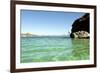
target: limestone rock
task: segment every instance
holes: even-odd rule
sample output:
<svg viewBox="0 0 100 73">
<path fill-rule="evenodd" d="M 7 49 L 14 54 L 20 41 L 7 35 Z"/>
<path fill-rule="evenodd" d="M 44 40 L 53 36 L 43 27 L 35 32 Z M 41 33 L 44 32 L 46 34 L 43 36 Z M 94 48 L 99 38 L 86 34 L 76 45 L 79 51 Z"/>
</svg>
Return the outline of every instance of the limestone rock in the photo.
<svg viewBox="0 0 100 73">
<path fill-rule="evenodd" d="M 79 18 L 80 19 L 75 20 L 75 21 L 72 25 L 72 27 L 70 37 L 73 38 L 89 38 L 89 32 L 90 34 L 89 27 L 89 23 L 90 25 L 89 19 L 90 21 L 89 15 L 90 17 L 89 13 L 86 13 L 86 14 Z"/>
<path fill-rule="evenodd" d="M 85 31 L 77 31 L 79 32 L 75 32 L 70 35 L 72 38 L 89 38 L 89 33 Z"/>
</svg>

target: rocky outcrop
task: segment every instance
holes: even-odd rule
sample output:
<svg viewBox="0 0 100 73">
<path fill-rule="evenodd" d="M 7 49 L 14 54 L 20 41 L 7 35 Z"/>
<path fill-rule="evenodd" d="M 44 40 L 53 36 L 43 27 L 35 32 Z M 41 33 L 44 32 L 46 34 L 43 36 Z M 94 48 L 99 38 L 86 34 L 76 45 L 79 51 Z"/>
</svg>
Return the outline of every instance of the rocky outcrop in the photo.
<svg viewBox="0 0 100 73">
<path fill-rule="evenodd" d="M 87 13 L 80 18 L 75 21 L 72 25 L 72 27 L 70 37 L 73 38 L 89 38 L 89 32 L 90 34 L 89 27 L 89 23 L 90 25 L 89 20 L 89 13 Z"/>
<path fill-rule="evenodd" d="M 74 38 L 89 38 L 89 33 L 85 31 L 77 31 L 79 32 L 75 32 L 71 34 L 71 37 Z"/>
</svg>

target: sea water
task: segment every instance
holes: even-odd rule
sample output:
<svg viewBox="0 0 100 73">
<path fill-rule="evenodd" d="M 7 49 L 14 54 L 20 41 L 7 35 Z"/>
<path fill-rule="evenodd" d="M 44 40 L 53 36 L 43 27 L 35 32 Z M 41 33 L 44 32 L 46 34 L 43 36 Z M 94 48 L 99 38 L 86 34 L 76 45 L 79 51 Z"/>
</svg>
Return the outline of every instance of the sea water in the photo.
<svg viewBox="0 0 100 73">
<path fill-rule="evenodd" d="M 38 62 L 46 62 L 61 61 L 66 61 L 81 60 L 88 60 L 89 58 L 89 39 L 74 39 L 66 37 L 56 37 L 52 36 L 54 37 L 21 37 L 21 58 L 20 56 L 21 60 L 21 63 L 25 63 Z"/>
</svg>

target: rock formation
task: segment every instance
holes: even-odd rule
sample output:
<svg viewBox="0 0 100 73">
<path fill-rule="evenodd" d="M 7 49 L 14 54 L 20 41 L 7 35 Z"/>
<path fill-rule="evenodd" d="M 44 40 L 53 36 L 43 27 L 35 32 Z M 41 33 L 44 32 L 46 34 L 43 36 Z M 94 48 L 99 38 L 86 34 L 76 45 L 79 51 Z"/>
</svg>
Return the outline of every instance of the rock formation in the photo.
<svg viewBox="0 0 100 73">
<path fill-rule="evenodd" d="M 76 20 L 75 21 L 72 25 L 72 27 L 70 37 L 73 38 L 89 38 L 89 32 L 90 34 L 89 27 L 89 23 L 90 25 L 89 21 L 90 17 L 89 19 L 89 13 L 87 13 L 80 18 Z"/>
</svg>

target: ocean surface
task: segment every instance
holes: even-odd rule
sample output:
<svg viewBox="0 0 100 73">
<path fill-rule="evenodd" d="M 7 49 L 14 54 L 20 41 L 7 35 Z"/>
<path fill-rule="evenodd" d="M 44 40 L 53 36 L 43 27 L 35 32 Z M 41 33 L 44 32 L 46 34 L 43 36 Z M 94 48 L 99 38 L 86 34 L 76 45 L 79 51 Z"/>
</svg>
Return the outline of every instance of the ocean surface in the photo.
<svg viewBox="0 0 100 73">
<path fill-rule="evenodd" d="M 67 61 L 82 60 L 88 60 L 89 58 L 89 39 L 74 39 L 66 37 L 21 37 L 21 53 L 20 51 L 21 55 L 21 61 L 19 62 L 24 63 L 39 62 L 47 62 L 62 61 Z"/>
</svg>

